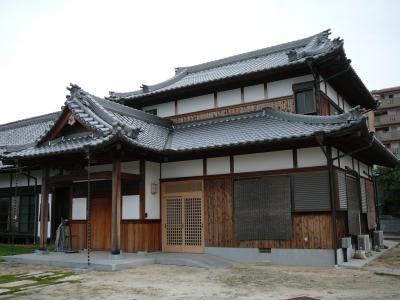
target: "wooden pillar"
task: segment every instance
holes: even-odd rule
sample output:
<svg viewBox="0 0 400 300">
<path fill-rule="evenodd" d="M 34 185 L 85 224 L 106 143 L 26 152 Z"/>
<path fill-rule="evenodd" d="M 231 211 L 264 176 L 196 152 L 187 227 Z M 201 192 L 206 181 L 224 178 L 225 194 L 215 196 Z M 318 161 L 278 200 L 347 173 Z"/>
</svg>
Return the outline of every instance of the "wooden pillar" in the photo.
<svg viewBox="0 0 400 300">
<path fill-rule="evenodd" d="M 146 176 L 145 159 L 140 159 L 140 181 L 139 185 L 140 205 L 140 219 L 144 219 L 148 216 L 146 216 L 145 199 Z"/>
<path fill-rule="evenodd" d="M 49 170 L 47 167 L 42 170 L 42 176 L 41 195 L 40 218 L 40 240 L 39 249 L 42 250 L 47 250 L 47 242 L 48 222 L 49 208 L 48 201 L 49 197 L 48 180 L 49 174 Z"/>
<path fill-rule="evenodd" d="M 112 240 L 112 246 L 111 253 L 115 255 L 120 254 L 120 232 L 121 210 L 122 195 L 121 188 L 121 160 L 120 156 L 116 156 L 113 160 L 112 179 L 112 230 L 111 234 Z"/>
</svg>

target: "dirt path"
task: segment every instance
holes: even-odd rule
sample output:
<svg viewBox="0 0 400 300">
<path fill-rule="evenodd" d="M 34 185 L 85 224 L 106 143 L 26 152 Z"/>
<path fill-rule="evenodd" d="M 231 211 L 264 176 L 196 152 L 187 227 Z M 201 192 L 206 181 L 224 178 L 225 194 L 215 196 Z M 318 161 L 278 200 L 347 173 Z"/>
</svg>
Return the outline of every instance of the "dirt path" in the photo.
<svg viewBox="0 0 400 300">
<path fill-rule="evenodd" d="M 75 270 L 76 275 L 67 278 L 76 282 L 57 285 L 52 285 L 18 294 L 18 299 L 159 299 L 286 299 L 305 296 L 321 299 L 400 299 L 400 276 L 391 276 L 374 274 L 368 268 L 383 267 L 400 268 L 400 247 L 398 246 L 383 255 L 362 270 L 356 270 L 325 268 L 314 268 L 261 265 L 242 265 L 229 269 L 217 269 L 211 270 L 185 267 L 158 265 L 150 265 L 117 272 L 102 272 Z M 65 270 L 40 266 L 0 263 L 0 275 L 33 272 L 60 272 Z"/>
</svg>

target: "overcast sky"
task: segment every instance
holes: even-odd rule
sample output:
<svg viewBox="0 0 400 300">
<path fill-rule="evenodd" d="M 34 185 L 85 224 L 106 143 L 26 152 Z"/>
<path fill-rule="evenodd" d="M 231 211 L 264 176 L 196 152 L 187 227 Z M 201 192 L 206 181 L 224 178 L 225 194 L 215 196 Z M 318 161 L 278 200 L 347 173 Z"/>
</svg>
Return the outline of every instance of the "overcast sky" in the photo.
<svg viewBox="0 0 400 300">
<path fill-rule="evenodd" d="M 98 96 L 107 96 L 109 90 L 123 92 L 138 89 L 141 84 L 154 84 L 173 76 L 175 67 L 196 64 L 309 36 L 329 28 L 333 31 L 330 38 L 340 37 L 344 39 L 346 52 L 358 74 L 369 89 L 374 89 L 400 85 L 400 1 L 336 1 L 287 1 L 283 0 L 273 1 L 219 1 L 215 0 L 187 1 L 80 1 L 0 0 L 0 124 L 41 114 L 57 111 L 63 105 L 67 91 L 65 87 L 71 82 Z"/>
</svg>

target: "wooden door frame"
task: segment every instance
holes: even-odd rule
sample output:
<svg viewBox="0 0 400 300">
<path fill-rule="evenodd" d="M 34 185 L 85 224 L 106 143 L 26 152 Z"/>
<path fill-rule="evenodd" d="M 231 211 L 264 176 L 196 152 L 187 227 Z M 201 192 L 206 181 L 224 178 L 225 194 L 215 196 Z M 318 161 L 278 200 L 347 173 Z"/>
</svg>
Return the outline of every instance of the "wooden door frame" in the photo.
<svg viewBox="0 0 400 300">
<path fill-rule="evenodd" d="M 205 253 L 205 226 L 204 224 L 205 220 L 204 209 L 205 211 L 204 196 L 204 180 L 202 179 L 188 180 L 186 182 L 200 181 L 202 186 L 201 191 L 187 192 L 183 192 L 165 193 L 164 188 L 165 184 L 173 182 L 175 181 L 161 182 L 161 211 L 162 247 L 162 252 L 176 252 L 199 253 Z M 167 214 L 166 207 L 166 199 L 171 198 L 181 198 L 183 203 L 183 198 L 194 198 L 192 197 L 201 198 L 201 217 L 202 221 L 201 240 L 201 246 L 187 246 L 183 245 L 177 246 L 167 246 L 167 235 L 166 224 Z M 182 236 L 183 242 L 185 237 L 184 228 L 186 227 L 182 226 Z M 184 218 L 184 204 L 182 204 L 182 218 Z M 176 182 L 182 182 L 182 180 L 176 180 Z M 182 222 L 186 222 L 183 219 Z"/>
</svg>

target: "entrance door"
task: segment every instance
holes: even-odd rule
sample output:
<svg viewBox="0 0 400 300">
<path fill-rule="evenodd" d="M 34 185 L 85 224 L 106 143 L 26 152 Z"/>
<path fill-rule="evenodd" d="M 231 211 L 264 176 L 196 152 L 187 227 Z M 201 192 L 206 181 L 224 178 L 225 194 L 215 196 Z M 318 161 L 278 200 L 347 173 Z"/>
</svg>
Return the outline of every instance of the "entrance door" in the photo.
<svg viewBox="0 0 400 300">
<path fill-rule="evenodd" d="M 163 251 L 172 252 L 181 252 L 200 253 L 204 252 L 204 248 L 203 203 L 203 184 L 202 180 L 193 180 L 191 181 L 167 182 L 162 184 L 163 214 Z"/>
<path fill-rule="evenodd" d="M 111 248 L 111 198 L 91 198 L 91 214 L 90 218 L 91 222 L 91 248 L 94 250 L 110 250 Z"/>
</svg>

